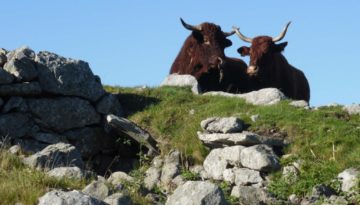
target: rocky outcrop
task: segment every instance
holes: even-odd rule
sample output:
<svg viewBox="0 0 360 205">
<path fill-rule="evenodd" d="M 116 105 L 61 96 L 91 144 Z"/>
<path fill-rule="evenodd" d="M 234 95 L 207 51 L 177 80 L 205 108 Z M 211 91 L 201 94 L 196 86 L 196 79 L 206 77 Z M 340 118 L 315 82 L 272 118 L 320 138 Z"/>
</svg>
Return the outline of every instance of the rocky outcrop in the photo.
<svg viewBox="0 0 360 205">
<path fill-rule="evenodd" d="M 191 75 L 183 75 L 175 74 L 171 74 L 167 76 L 161 84 L 161 86 L 176 86 L 180 87 L 189 86 L 194 94 L 199 94 L 201 93 L 201 89 L 195 77 Z"/>
</svg>

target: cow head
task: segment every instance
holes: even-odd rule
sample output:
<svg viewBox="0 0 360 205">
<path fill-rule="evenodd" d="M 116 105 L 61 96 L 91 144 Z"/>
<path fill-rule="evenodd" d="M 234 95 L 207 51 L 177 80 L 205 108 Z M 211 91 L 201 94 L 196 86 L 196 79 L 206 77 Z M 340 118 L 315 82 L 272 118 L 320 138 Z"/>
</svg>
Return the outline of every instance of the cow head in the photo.
<svg viewBox="0 0 360 205">
<path fill-rule="evenodd" d="M 225 58 L 224 49 L 232 45 L 232 42 L 226 37 L 233 35 L 236 31 L 228 32 L 223 32 L 220 26 L 212 23 L 203 23 L 199 25 L 195 26 L 188 24 L 182 19 L 180 18 L 181 22 L 184 27 L 192 32 L 190 37 L 192 41 L 191 43 L 192 45 L 187 52 L 191 59 L 196 59 L 197 63 L 193 65 L 193 70 L 195 77 L 199 74 L 209 72 L 210 69 L 218 69 Z"/>
<path fill-rule="evenodd" d="M 287 45 L 287 42 L 276 44 L 276 42 L 280 41 L 284 38 L 290 22 L 285 26 L 285 27 L 278 37 L 273 38 L 268 36 L 260 36 L 253 38 L 249 38 L 240 33 L 239 28 L 233 27 L 234 30 L 241 40 L 252 44 L 248 47 L 244 46 L 239 48 L 238 51 L 242 56 L 250 56 L 250 61 L 247 70 L 248 75 L 253 76 L 261 76 L 268 75 L 268 72 L 271 72 L 271 69 L 268 68 L 272 66 L 273 61 L 272 60 L 273 55 L 282 52 Z"/>
</svg>

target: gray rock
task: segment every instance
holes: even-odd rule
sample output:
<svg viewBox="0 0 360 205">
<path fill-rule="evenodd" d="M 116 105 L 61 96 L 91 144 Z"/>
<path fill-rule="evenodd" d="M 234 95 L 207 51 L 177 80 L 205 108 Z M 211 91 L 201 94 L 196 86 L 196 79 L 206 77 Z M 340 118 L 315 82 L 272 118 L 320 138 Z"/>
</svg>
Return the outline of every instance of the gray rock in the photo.
<svg viewBox="0 0 360 205">
<path fill-rule="evenodd" d="M 90 178 L 96 176 L 96 174 L 90 171 L 86 171 L 82 170 L 78 167 L 57 167 L 47 172 L 47 175 L 53 177 L 60 179 L 67 178 L 74 179 L 78 179 L 78 180 Z"/>
<path fill-rule="evenodd" d="M 67 192 L 58 190 L 54 190 L 52 191 L 47 193 L 43 196 L 39 198 L 39 202 L 38 205 L 107 205 L 106 203 L 101 201 L 97 199 L 84 194 L 84 193 L 75 190 Z"/>
<path fill-rule="evenodd" d="M 216 148 L 228 146 L 238 145 L 249 146 L 259 144 L 262 142 L 259 140 L 260 136 L 256 134 L 249 132 L 244 131 L 240 133 L 221 134 L 223 133 L 210 133 L 212 134 L 202 133 L 198 132 L 198 138 L 207 146 L 212 148 Z"/>
<path fill-rule="evenodd" d="M 39 83 L 34 81 L 35 82 L 28 82 L 12 84 L 0 85 L 0 96 L 37 96 L 41 94 L 42 92 L 42 90 Z"/>
<path fill-rule="evenodd" d="M 141 144 L 142 145 L 146 146 L 149 150 L 153 152 L 158 153 L 157 143 L 155 139 L 145 130 L 138 126 L 136 124 L 125 118 L 115 116 L 110 114 L 106 116 L 107 123 L 119 133 L 119 135 L 124 136 L 124 135 L 129 137 L 135 140 Z"/>
<path fill-rule="evenodd" d="M 10 98 L 5 105 L 2 110 L 2 113 L 6 113 L 12 110 L 15 110 L 21 112 L 26 112 L 28 109 L 28 107 L 25 101 L 22 97 L 19 97 L 15 96 Z"/>
<path fill-rule="evenodd" d="M 88 185 L 82 190 L 83 193 L 95 198 L 100 199 L 98 200 L 103 200 L 110 195 L 110 190 L 109 188 L 104 181 L 98 180 L 100 181 L 94 181 L 92 182 Z"/>
<path fill-rule="evenodd" d="M 273 197 L 265 190 L 261 188 L 257 188 L 252 186 L 234 186 L 231 192 L 231 196 L 235 197 L 240 199 L 239 200 L 240 204 L 253 205 L 274 204 L 283 204 L 278 201 Z"/>
<path fill-rule="evenodd" d="M 353 168 L 349 168 L 338 174 L 337 178 L 340 180 L 342 185 L 341 188 L 342 191 L 347 192 L 351 191 L 353 189 L 357 188 L 359 183 L 360 171 L 357 169 Z"/>
<path fill-rule="evenodd" d="M 326 185 L 322 184 L 318 185 L 317 184 L 314 188 L 313 186 L 312 193 L 312 197 L 318 197 L 322 196 L 327 198 L 331 196 L 336 194 L 336 191 L 332 188 Z"/>
<path fill-rule="evenodd" d="M 51 133 L 39 132 L 31 137 L 40 142 L 41 142 L 49 144 L 54 144 L 62 142 L 66 143 L 68 142 L 65 136 L 53 133 Z"/>
<path fill-rule="evenodd" d="M 263 89 L 243 94 L 234 94 L 223 92 L 214 91 L 205 93 L 205 95 L 220 96 L 228 97 L 232 97 L 244 99 L 247 103 L 255 105 L 272 105 L 277 103 L 281 101 L 282 100 L 286 99 L 285 95 L 282 92 L 275 88 L 265 88 Z"/>
<path fill-rule="evenodd" d="M 15 77 L 6 71 L 0 66 L 0 85 L 3 84 L 9 84 L 13 82 L 14 78 Z"/>
<path fill-rule="evenodd" d="M 244 123 L 241 119 L 234 117 L 228 117 L 224 118 L 216 117 L 211 117 L 213 118 L 208 118 L 205 120 L 201 121 L 201 127 L 206 131 L 210 133 L 229 133 L 242 132 Z"/>
<path fill-rule="evenodd" d="M 144 184 L 145 188 L 149 190 L 152 190 L 156 185 L 160 183 L 161 169 L 156 167 L 150 167 L 145 173 Z"/>
<path fill-rule="evenodd" d="M 80 168 L 84 168 L 84 163 L 81 158 L 80 153 L 75 148 L 75 147 L 69 144 L 61 143 L 57 143 L 59 144 L 49 145 L 44 149 L 24 159 L 24 163 L 33 168 L 39 169 L 50 170 L 57 167 L 72 166 L 76 166 Z"/>
<path fill-rule="evenodd" d="M 255 122 L 259 119 L 260 115 L 258 114 L 254 115 L 251 115 L 250 118 L 252 122 Z"/>
<path fill-rule="evenodd" d="M 303 100 L 299 100 L 295 101 L 292 101 L 288 104 L 293 106 L 296 107 L 308 109 L 311 107 L 309 107 L 309 103 Z"/>
<path fill-rule="evenodd" d="M 1 114 L 0 117 L 0 136 L 6 136 L 12 138 L 16 138 L 31 134 L 34 130 L 35 132 L 35 127 L 36 127 L 34 123 L 28 115 L 21 113 L 9 113 L 7 114 Z"/>
<path fill-rule="evenodd" d="M 279 159 L 278 158 L 275 154 L 271 148 L 266 145 L 255 145 L 255 146 L 244 148 L 241 152 L 240 156 L 241 158 L 241 164 L 245 167 L 256 170 L 263 171 L 267 172 L 279 169 L 280 167 Z"/>
<path fill-rule="evenodd" d="M 181 185 L 185 184 L 186 181 L 182 175 L 177 175 L 172 181 L 172 185 L 175 187 L 181 186 Z"/>
<path fill-rule="evenodd" d="M 340 196 L 332 195 L 331 197 L 327 198 L 325 198 L 323 203 L 320 205 L 347 205 L 352 204 L 349 201 L 348 202 L 344 196 Z"/>
<path fill-rule="evenodd" d="M 7 55 L 8 51 L 2 48 L 0 48 L 0 67 L 4 67 L 2 66 L 7 62 L 7 58 L 6 53 Z"/>
<path fill-rule="evenodd" d="M 299 197 L 294 194 L 292 194 L 288 197 L 288 201 L 289 200 L 291 204 L 300 204 L 301 200 Z"/>
<path fill-rule="evenodd" d="M 165 190 L 170 191 L 171 187 L 171 183 L 174 178 L 178 175 L 180 174 L 180 152 L 176 150 L 172 150 L 165 158 L 163 167 L 162 168 L 160 180 L 161 185 Z"/>
<path fill-rule="evenodd" d="M 19 155 L 21 152 L 21 147 L 18 145 L 14 145 L 10 147 L 8 151 L 12 154 L 15 155 Z M 1 148 L 1 144 L 0 146 Z"/>
<path fill-rule="evenodd" d="M 262 177 L 261 176 L 259 171 L 252 170 L 244 168 L 234 168 L 233 171 L 235 178 L 235 184 L 238 185 L 249 185 L 260 184 L 264 181 Z"/>
<path fill-rule="evenodd" d="M 56 131 L 61 132 L 74 128 L 83 127 L 87 125 L 91 125 L 96 124 L 100 122 L 100 116 L 95 110 L 89 102 L 79 98 L 73 97 L 59 97 L 55 98 L 33 98 L 27 100 L 30 112 L 35 116 L 41 120 L 47 127 Z"/>
<path fill-rule="evenodd" d="M 217 180 L 222 180 L 223 178 L 223 172 L 227 169 L 228 165 L 237 166 L 241 165 L 241 160 L 240 155 L 242 151 L 245 147 L 239 145 L 237 146 L 227 147 L 223 148 L 213 149 L 209 154 L 204 161 L 203 165 L 205 170 L 212 179 Z"/>
<path fill-rule="evenodd" d="M 161 168 L 164 162 L 164 160 L 159 156 L 155 156 L 157 157 L 154 157 L 151 163 L 151 166 L 157 168 Z"/>
<path fill-rule="evenodd" d="M 232 169 L 225 169 L 223 173 L 223 180 L 231 184 L 234 184 L 235 182 L 235 177 L 234 170 Z"/>
<path fill-rule="evenodd" d="M 35 140 L 31 139 L 26 139 L 28 138 L 23 139 L 19 138 L 21 139 L 16 139 L 14 140 L 14 144 L 19 145 L 22 151 L 23 152 L 27 154 L 33 154 L 42 150 L 48 146 L 48 144 L 45 144 Z"/>
<path fill-rule="evenodd" d="M 124 184 L 122 183 L 128 182 L 132 183 L 134 180 L 135 179 L 124 172 L 118 171 L 113 173 L 112 173 L 108 179 L 107 180 L 109 183 L 115 186 L 119 185 L 120 184 Z"/>
<path fill-rule="evenodd" d="M 128 196 L 122 193 L 115 193 L 111 195 L 104 199 L 104 202 L 110 205 L 131 205 L 133 204 L 131 198 Z"/>
<path fill-rule="evenodd" d="M 223 193 L 219 187 L 209 182 L 197 181 L 187 181 L 184 185 L 180 186 L 175 190 L 173 194 L 169 196 L 165 204 L 168 205 L 223 205 L 227 204 Z"/>
<path fill-rule="evenodd" d="M 70 142 L 72 144 L 80 151 L 81 155 L 85 158 L 89 158 L 99 153 L 100 151 L 105 150 L 110 150 L 112 147 L 114 150 L 116 139 L 112 139 L 111 135 L 107 135 L 101 127 L 93 126 L 94 127 L 89 127 L 79 128 L 65 132 L 63 134 Z"/>
<path fill-rule="evenodd" d="M 175 74 L 171 74 L 167 76 L 161 84 L 160 86 L 177 86 L 182 87 L 187 86 L 191 87 L 192 92 L 195 94 L 199 94 L 201 93 L 201 89 L 195 77 L 191 75 L 183 75 Z"/>
<path fill-rule="evenodd" d="M 123 112 L 122 107 L 119 101 L 115 95 L 111 94 L 107 94 L 103 96 L 97 104 L 96 107 L 97 112 L 98 112 L 105 115 L 112 114 L 120 117 L 123 116 Z"/>
<path fill-rule="evenodd" d="M 283 169 L 282 172 L 282 176 L 285 180 L 285 181 L 289 183 L 293 183 L 297 181 L 299 177 L 300 172 L 295 166 L 291 165 L 287 166 L 286 166 L 281 169 Z"/>
<path fill-rule="evenodd" d="M 96 78 L 92 72 L 87 62 L 71 59 L 67 59 L 56 54 L 44 51 L 37 54 L 36 59 L 37 64 L 39 73 L 39 81 L 44 91 L 55 94 L 68 95 L 81 97 L 90 100 L 94 102 L 98 100 L 102 96 L 106 93 L 105 92 L 100 82 L 98 82 Z"/>
<path fill-rule="evenodd" d="M 350 105 L 347 105 L 343 107 L 343 111 L 344 110 L 350 114 L 352 115 L 359 114 L 360 114 L 360 104 L 354 104 Z"/>
<path fill-rule="evenodd" d="M 5 64 L 3 69 L 15 76 L 18 81 L 30 81 L 36 78 L 38 74 L 38 72 L 36 68 L 34 60 L 35 58 L 35 52 L 29 48 L 27 47 L 22 47 L 8 53 L 7 56 L 8 60 Z"/>
</svg>

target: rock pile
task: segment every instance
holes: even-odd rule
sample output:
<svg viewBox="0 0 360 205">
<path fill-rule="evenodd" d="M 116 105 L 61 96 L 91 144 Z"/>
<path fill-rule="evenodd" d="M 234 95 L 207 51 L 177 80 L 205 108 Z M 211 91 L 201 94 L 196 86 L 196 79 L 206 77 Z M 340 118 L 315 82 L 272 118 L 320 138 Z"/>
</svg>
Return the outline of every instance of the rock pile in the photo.
<svg viewBox="0 0 360 205">
<path fill-rule="evenodd" d="M 104 173 L 116 155 L 127 159 L 120 164 L 113 163 L 115 170 L 125 169 L 130 167 L 139 150 L 139 143 L 146 143 L 150 139 L 152 147 L 146 146 L 156 151 L 156 142 L 148 135 L 140 135 L 146 132 L 134 135 L 114 129 L 123 124 L 113 124 L 115 120 L 122 121 L 123 110 L 116 96 L 106 92 L 103 88 L 99 77 L 93 74 L 87 62 L 62 57 L 54 53 L 44 51 L 37 53 L 27 47 L 21 47 L 11 52 L 0 48 L 0 137 L 6 138 L 9 143 L 15 146 L 11 150 L 32 155 L 23 160 L 32 167 L 48 170 L 59 167 L 75 167 L 84 168 L 85 163 L 100 174 Z M 129 146 L 122 143 L 129 136 L 133 144 Z M 106 121 L 109 117 L 112 121 Z M 133 139 L 135 135 L 138 139 Z"/>
</svg>

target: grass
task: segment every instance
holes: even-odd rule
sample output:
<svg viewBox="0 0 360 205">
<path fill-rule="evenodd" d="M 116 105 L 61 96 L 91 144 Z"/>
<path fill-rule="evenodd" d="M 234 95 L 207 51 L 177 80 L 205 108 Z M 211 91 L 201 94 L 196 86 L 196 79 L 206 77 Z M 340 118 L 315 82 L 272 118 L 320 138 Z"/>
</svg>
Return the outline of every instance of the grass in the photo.
<svg viewBox="0 0 360 205">
<path fill-rule="evenodd" d="M 291 145 L 284 149 L 285 154 L 293 154 L 293 159 L 301 159 L 303 162 L 300 179 L 291 185 L 282 180 L 279 172 L 273 175 L 274 180 L 269 189 L 279 197 L 285 198 L 292 193 L 302 196 L 309 192 L 314 185 L 331 181 L 339 173 L 343 170 L 350 167 L 360 168 L 360 115 L 348 115 L 339 107 L 326 107 L 315 110 L 306 110 L 288 105 L 289 101 L 285 101 L 271 106 L 257 106 L 246 104 L 243 100 L 216 96 L 197 96 L 192 94 L 189 88 L 178 88 L 170 87 L 137 89 L 133 88 L 105 87 L 110 92 L 119 94 L 119 98 L 128 118 L 149 131 L 161 144 L 161 153 L 166 153 L 174 146 L 185 154 L 185 158 L 193 163 L 201 163 L 209 151 L 197 138 L 197 131 L 201 131 L 200 122 L 206 118 L 215 116 L 222 117 L 235 116 L 244 120 L 249 126 L 249 130 L 260 133 L 264 133 L 273 130 L 284 133 Z M 254 123 L 250 120 L 250 116 L 257 114 L 261 117 Z M 291 162 L 282 161 L 284 165 Z"/>
<path fill-rule="evenodd" d="M 88 183 L 84 180 L 80 180 L 66 179 L 61 180 L 50 177 L 48 177 L 45 173 L 38 171 L 25 167 L 21 161 L 19 157 L 13 155 L 8 152 L 2 147 L 0 150 L 0 204 L 3 205 L 14 204 L 20 202 L 25 205 L 30 205 L 37 204 L 37 199 L 51 189 L 55 188 L 58 189 L 66 189 L 70 190 L 75 189 L 81 189 Z"/>
</svg>

